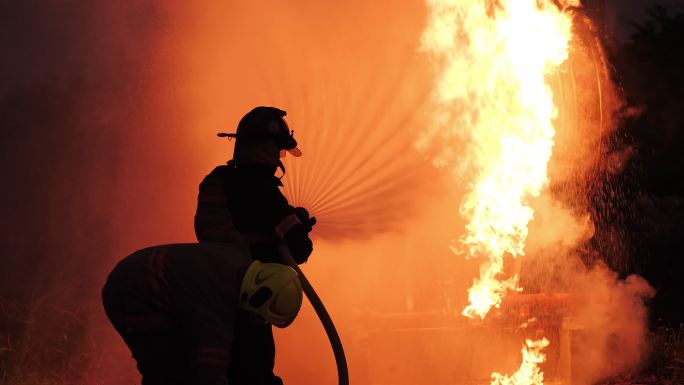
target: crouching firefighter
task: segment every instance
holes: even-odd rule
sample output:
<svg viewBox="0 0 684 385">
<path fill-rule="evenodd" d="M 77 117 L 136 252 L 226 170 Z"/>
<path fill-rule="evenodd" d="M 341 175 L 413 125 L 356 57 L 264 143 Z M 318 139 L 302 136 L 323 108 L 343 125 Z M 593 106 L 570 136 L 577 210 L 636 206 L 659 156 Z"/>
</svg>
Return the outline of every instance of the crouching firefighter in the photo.
<svg viewBox="0 0 684 385">
<path fill-rule="evenodd" d="M 110 274 L 102 291 L 104 308 L 108 317 L 131 351 L 142 376 L 142 385 L 213 385 L 282 384 L 279 378 L 263 372 L 254 372 L 254 365 L 246 365 L 245 358 L 235 348 L 235 342 L 242 338 L 240 324 L 247 323 L 286 327 L 295 319 L 302 302 L 302 288 L 297 273 L 291 267 L 280 264 L 255 261 L 238 245 L 226 243 L 196 243 L 158 246 L 136 252 L 120 261 Z"/>
<path fill-rule="evenodd" d="M 302 155 L 293 134 L 284 118 L 287 112 L 273 107 L 256 107 L 241 119 L 235 133 L 221 133 L 217 136 L 235 139 L 233 158 L 225 164 L 217 167 L 200 183 L 195 223 L 195 231 L 199 243 L 218 242 L 235 243 L 236 238 L 246 241 L 252 258 L 265 263 L 283 262 L 278 251 L 279 244 L 284 243 L 298 265 L 306 262 L 313 250 L 309 234 L 315 221 L 304 208 L 291 206 L 280 190 L 282 183 L 275 175 L 279 168 L 284 175 L 285 169 L 280 159 L 288 154 L 298 157 Z M 237 384 L 264 384 L 277 383 L 280 379 L 273 374 L 275 349 L 271 325 L 266 323 L 254 323 L 245 318 L 238 320 L 239 333 L 233 341 L 232 364 L 244 369 L 233 376 Z M 271 380 L 258 382 L 254 378 Z"/>
</svg>

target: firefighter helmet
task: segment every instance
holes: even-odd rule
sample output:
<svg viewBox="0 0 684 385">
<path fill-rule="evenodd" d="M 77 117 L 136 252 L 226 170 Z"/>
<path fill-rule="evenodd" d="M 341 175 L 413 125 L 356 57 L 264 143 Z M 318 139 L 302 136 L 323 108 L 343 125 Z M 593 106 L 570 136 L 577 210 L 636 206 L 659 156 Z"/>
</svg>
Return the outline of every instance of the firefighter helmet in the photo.
<svg viewBox="0 0 684 385">
<path fill-rule="evenodd" d="M 302 152 L 297 146 L 297 142 L 285 119 L 286 112 L 277 108 L 260 106 L 253 109 L 241 119 L 235 133 L 219 133 L 218 137 L 227 137 L 236 139 L 233 158 L 236 163 L 262 163 L 278 165 L 281 152 L 286 151 L 297 157 L 301 156 Z"/>
<path fill-rule="evenodd" d="M 242 281 L 240 293 L 240 306 L 244 309 L 257 313 L 269 322 L 278 327 L 284 328 L 294 320 L 300 309 L 303 297 L 301 284 L 295 270 L 288 266 L 276 263 L 262 263 L 254 260 L 247 270 Z"/>
</svg>

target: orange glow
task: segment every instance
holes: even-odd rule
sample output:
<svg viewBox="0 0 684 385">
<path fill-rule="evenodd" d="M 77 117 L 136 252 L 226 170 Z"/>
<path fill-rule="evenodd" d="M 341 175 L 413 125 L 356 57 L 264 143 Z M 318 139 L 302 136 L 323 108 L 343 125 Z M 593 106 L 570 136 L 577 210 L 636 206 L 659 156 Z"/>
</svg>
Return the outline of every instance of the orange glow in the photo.
<svg viewBox="0 0 684 385">
<path fill-rule="evenodd" d="M 467 220 L 466 233 L 452 249 L 469 257 L 483 257 L 487 259 L 480 267 L 480 274 L 468 291 L 469 303 L 462 312 L 463 316 L 484 318 L 492 307 L 499 307 L 508 290 L 520 290 L 516 273 L 504 279 L 504 257 L 524 255 L 529 223 L 534 217 L 534 210 L 529 206 L 530 199 L 539 196 L 549 181 L 547 169 L 551 157 L 555 134 L 554 121 L 558 113 L 547 78 L 567 60 L 572 31 L 572 14 L 564 12 L 550 2 L 530 0 L 507 0 L 498 2 L 429 0 L 430 21 L 422 37 L 422 48 L 436 55 L 440 65 L 435 94 L 439 108 L 438 123 L 425 133 L 418 145 L 426 150 L 435 141 L 442 141 L 441 150 L 434 158 L 435 165 L 451 167 L 457 177 L 468 180 L 469 188 L 460 207 L 460 213 Z M 511 378 L 495 372 L 492 376 L 492 384 L 542 384 L 543 376 L 538 366 L 546 357 L 540 352 L 550 341 L 543 339 L 539 341 L 526 340 L 521 368 Z M 464 141 L 468 143 L 465 159 L 454 159 L 452 141 Z"/>
<path fill-rule="evenodd" d="M 491 385 L 543 385 L 544 376 L 537 365 L 545 361 L 545 354 L 541 352 L 545 347 L 549 345 L 549 341 L 545 338 L 535 341 L 528 339 L 522 349 L 523 360 L 519 369 L 510 377 L 496 372 L 492 374 L 492 378 Z"/>
<path fill-rule="evenodd" d="M 441 62 L 435 96 L 440 104 L 441 122 L 425 133 L 420 145 L 425 147 L 435 140 L 467 140 L 469 147 L 465 160 L 456 164 L 451 157 L 449 145 L 435 157 L 435 164 L 453 166 L 458 176 L 468 178 L 470 187 L 461 206 L 461 215 L 470 222 L 466 225 L 467 234 L 459 240 L 469 257 L 487 257 L 469 292 L 470 303 L 462 313 L 469 317 L 484 317 L 492 307 L 498 307 L 507 290 L 517 289 L 517 276 L 500 279 L 506 254 L 515 257 L 523 254 L 528 231 L 527 226 L 535 213 L 528 203 L 530 197 L 537 197 L 548 183 L 547 165 L 551 156 L 555 131 L 553 121 L 557 114 L 551 90 L 544 78 L 566 60 L 571 33 L 572 17 L 549 3 L 526 0 L 510 0 L 493 3 L 478 1 L 435 1 L 428 1 L 431 9 L 430 23 L 422 36 L 423 49 L 434 53 Z"/>
<path fill-rule="evenodd" d="M 552 8 L 539 10 L 515 3 L 520 8 L 486 9 L 483 3 L 510 5 L 512 1 L 452 1 L 449 6 L 415 0 L 398 2 L 390 8 L 381 3 L 356 0 L 340 2 L 255 0 L 247 2 L 175 2 L 150 14 L 160 20 L 145 31 L 153 36 L 138 52 L 145 75 L 139 82 L 149 93 L 135 95 L 131 129 L 120 133 L 118 120 L 110 125 L 121 136 L 120 188 L 105 196 L 121 203 L 111 215 L 118 222 L 108 266 L 131 251 L 151 244 L 194 241 L 192 223 L 198 184 L 212 168 L 230 158 L 232 143 L 216 138 L 216 132 L 234 130 L 242 114 L 257 105 L 275 105 L 288 111 L 287 118 L 303 152 L 302 158 L 287 156 L 283 191 L 291 203 L 306 207 L 320 220 L 313 231 L 314 253 L 303 269 L 328 307 L 346 348 L 352 384 L 468 383 L 488 379 L 493 371 L 513 373 L 520 363 L 518 333 L 490 333 L 488 328 L 470 328 L 470 319 L 456 315 L 467 305 L 466 291 L 471 285 L 478 259 L 457 258 L 445 247 L 453 238 L 472 241 L 452 245 L 467 255 L 487 260 L 482 273 L 494 276 L 481 291 L 470 290 L 494 307 L 491 291 L 502 295 L 518 286 L 515 278 L 496 274 L 510 263 L 508 255 L 535 255 L 532 247 L 569 230 L 552 210 L 553 226 L 544 226 L 544 212 L 526 202 L 544 187 L 550 146 L 555 140 L 554 163 L 566 175 L 595 148 L 579 141 L 598 136 L 595 125 L 581 132 L 557 126 L 556 136 L 548 125 L 555 113 L 550 101 L 531 98 L 551 93 L 541 81 L 565 58 L 546 29 L 561 28 L 546 19 L 565 22 L 570 18 Z M 324 332 L 307 301 L 293 326 L 276 332 L 276 372 L 287 383 L 336 383 L 335 364 Z M 106 363 L 125 364 L 135 376 L 135 364 L 116 334 L 106 341 L 119 348 Z M 109 4 L 106 15 L 117 15 L 110 25 L 128 27 L 131 4 Z M 513 185 L 506 176 L 528 166 L 536 158 L 541 167 L 525 175 L 526 186 Z M 426 22 L 443 39 L 431 45 L 423 38 L 423 53 L 416 53 Z M 448 18 L 484 23 L 474 32 L 459 30 Z M 427 52 L 436 53 L 442 67 L 437 86 Z M 565 102 L 583 113 L 587 109 L 568 91 Z M 448 167 L 435 168 L 413 146 L 417 143 L 431 154 L 430 160 Z M 477 242 L 496 241 L 499 260 L 489 260 L 495 253 Z M 459 196 L 471 203 L 464 218 L 459 215 Z M 521 218 L 517 222 L 498 210 L 497 203 Z M 133 28 L 125 41 L 143 45 Z M 533 223 L 552 234 L 527 229 L 533 211 Z M 453 13 L 435 26 L 438 10 Z M 557 162 L 558 149 L 576 156 Z M 549 174 L 555 184 L 560 180 L 559 171 Z M 558 103 L 563 115 L 575 111 Z M 533 140 L 521 135 L 527 132 L 539 134 Z M 546 353 L 552 362 L 557 358 L 550 348 Z M 492 220 L 491 227 L 471 227 Z M 527 144 L 537 145 L 538 151 L 528 151 Z M 496 196 L 502 187 L 511 195 Z M 519 24 L 517 15 L 531 18 Z M 539 64 L 547 52 L 554 56 Z M 548 369 L 547 380 L 558 374 Z M 107 323 L 101 328 L 115 333 Z M 525 90 L 515 88 L 524 80 Z"/>
</svg>

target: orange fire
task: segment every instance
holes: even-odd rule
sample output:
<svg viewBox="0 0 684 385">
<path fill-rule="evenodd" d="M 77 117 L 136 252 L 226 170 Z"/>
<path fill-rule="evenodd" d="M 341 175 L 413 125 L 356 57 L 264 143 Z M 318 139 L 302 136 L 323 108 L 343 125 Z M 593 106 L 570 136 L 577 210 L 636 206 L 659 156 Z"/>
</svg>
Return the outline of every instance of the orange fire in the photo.
<svg viewBox="0 0 684 385">
<path fill-rule="evenodd" d="M 469 187 L 460 209 L 461 215 L 467 220 L 466 233 L 452 249 L 473 258 L 487 258 L 468 292 L 469 304 L 461 313 L 468 317 L 484 318 L 492 307 L 499 307 L 508 290 L 520 290 L 517 275 L 503 277 L 505 256 L 524 256 L 529 222 L 534 218 L 534 211 L 529 204 L 530 199 L 538 197 L 548 184 L 547 167 L 554 143 L 556 110 L 551 89 L 545 81 L 548 75 L 557 71 L 567 59 L 571 37 L 572 15 L 549 1 L 539 0 L 427 0 L 430 11 L 428 24 L 422 36 L 422 49 L 435 55 L 439 66 L 435 95 L 437 107 L 436 122 L 420 139 L 418 146 L 424 149 L 438 149 L 434 158 L 435 165 L 450 167 L 461 181 L 466 181 Z M 510 378 L 495 373 L 493 384 L 541 384 L 542 375 L 536 365 L 545 357 L 539 352 L 549 343 L 545 339 L 537 342 L 528 341 L 520 371 Z M 467 148 L 464 157 L 454 150 L 465 144 Z M 565 5 L 579 5 L 574 1 Z"/>
<path fill-rule="evenodd" d="M 526 344 L 522 349 L 523 362 L 517 372 L 510 377 L 496 372 L 492 374 L 492 378 L 491 385 L 542 385 L 544 376 L 537 365 L 545 361 L 545 355 L 541 350 L 550 344 L 546 338 L 535 341 L 527 339 Z"/>
</svg>

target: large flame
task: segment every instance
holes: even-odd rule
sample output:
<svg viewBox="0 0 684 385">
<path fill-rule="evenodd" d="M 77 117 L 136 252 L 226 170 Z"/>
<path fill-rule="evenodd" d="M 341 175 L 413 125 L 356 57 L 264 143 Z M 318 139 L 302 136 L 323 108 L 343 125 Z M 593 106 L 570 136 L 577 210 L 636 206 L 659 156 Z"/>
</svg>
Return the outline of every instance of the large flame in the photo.
<svg viewBox="0 0 684 385">
<path fill-rule="evenodd" d="M 441 150 L 435 158 L 436 163 L 442 165 L 456 164 L 453 151 L 444 141 L 463 141 L 469 144 L 467 154 L 456 169 L 460 174 L 471 178 L 470 187 L 461 207 L 461 213 L 469 222 L 466 227 L 467 233 L 461 240 L 469 256 L 488 258 L 469 292 L 470 303 L 462 314 L 484 318 L 490 308 L 499 306 L 506 291 L 517 287 L 517 276 L 500 280 L 506 254 L 515 257 L 523 254 L 528 225 L 534 214 L 528 203 L 528 198 L 538 196 L 547 183 L 547 165 L 552 153 L 554 133 L 553 121 L 557 113 L 550 88 L 545 81 L 545 76 L 556 70 L 567 59 L 572 23 L 571 16 L 552 4 L 536 0 L 429 0 L 430 20 L 422 39 L 422 48 L 436 54 L 441 66 L 436 95 L 440 108 L 440 122 L 422 137 L 419 146 L 427 147 L 441 140 Z"/>
<path fill-rule="evenodd" d="M 440 67 L 435 94 L 438 106 L 437 123 L 419 140 L 419 148 L 437 147 L 435 163 L 442 166 L 451 166 L 459 177 L 468 181 L 469 187 L 459 211 L 467 221 L 466 234 L 461 240 L 463 251 L 470 257 L 487 257 L 468 292 L 469 304 L 463 311 L 463 316 L 484 318 L 492 307 L 498 307 L 508 290 L 517 289 L 517 275 L 499 279 L 504 271 L 504 257 L 523 255 L 530 222 L 534 215 L 528 199 L 539 196 L 548 183 L 547 168 L 554 143 L 554 120 L 557 115 L 552 92 L 545 79 L 567 60 L 571 37 L 572 15 L 547 0 L 427 0 L 430 11 L 429 22 L 422 37 L 422 48 L 436 55 Z M 527 341 L 520 370 L 510 378 L 494 372 L 492 384 L 542 384 L 543 376 L 537 365 L 545 360 L 541 350 L 549 343 L 544 340 Z M 460 143 L 467 143 L 466 157 L 462 158 L 456 155 Z"/>
</svg>

